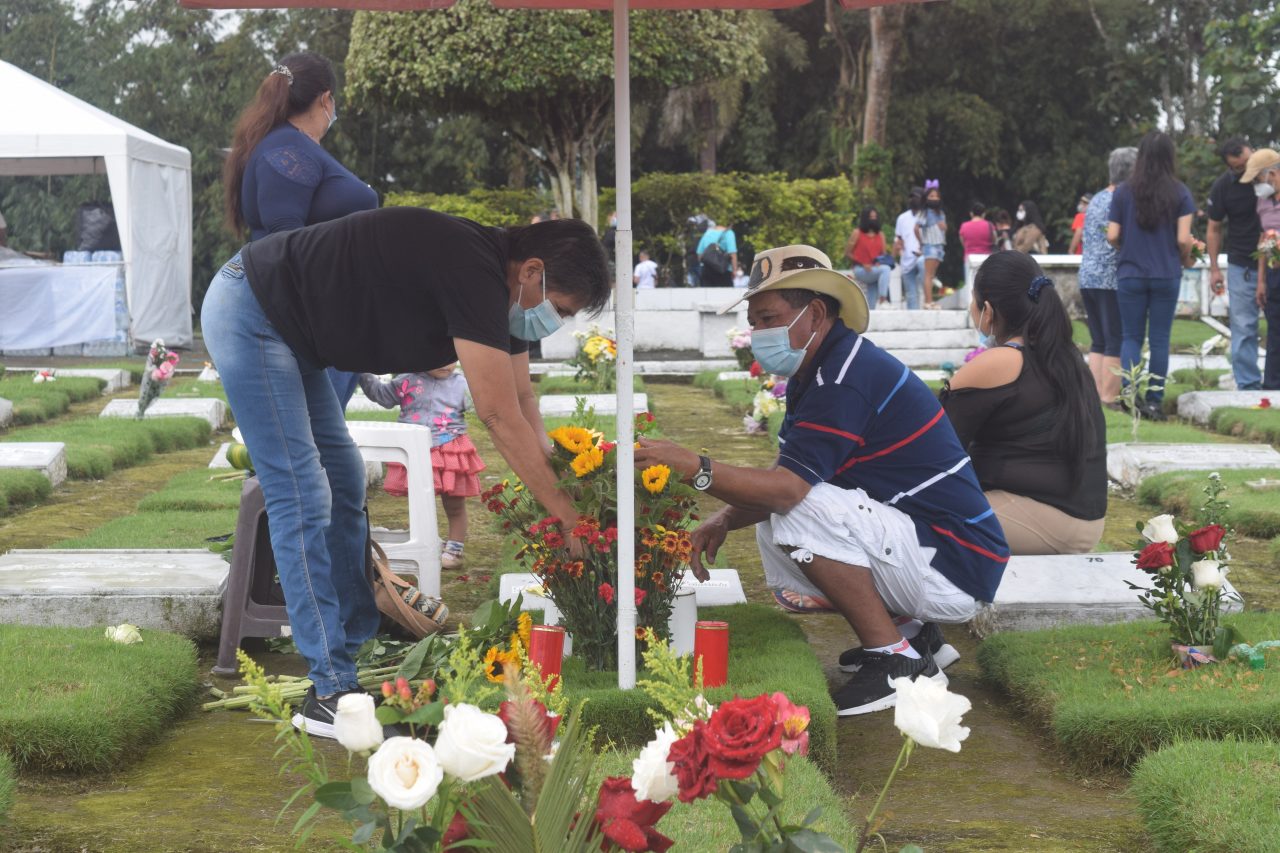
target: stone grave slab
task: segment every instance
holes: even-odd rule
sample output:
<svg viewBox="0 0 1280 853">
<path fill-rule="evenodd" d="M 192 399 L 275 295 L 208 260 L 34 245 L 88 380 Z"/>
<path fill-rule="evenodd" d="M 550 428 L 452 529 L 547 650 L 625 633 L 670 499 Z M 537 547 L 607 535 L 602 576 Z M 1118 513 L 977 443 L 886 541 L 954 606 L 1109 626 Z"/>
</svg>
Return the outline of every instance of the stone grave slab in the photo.
<svg viewBox="0 0 1280 853">
<path fill-rule="evenodd" d="M 545 395 L 540 398 L 540 412 L 545 417 L 567 417 L 573 415 L 577 407 L 576 400 L 580 397 L 585 398 L 587 409 L 594 409 L 597 415 L 613 415 L 617 413 L 617 395 L 611 394 L 558 395 Z M 634 393 L 633 410 L 638 413 L 648 411 L 648 399 L 646 393 Z"/>
<path fill-rule="evenodd" d="M 67 467 L 65 445 L 61 442 L 0 442 L 0 469 L 17 469 L 36 470 L 43 474 L 55 486 L 59 486 L 67 477 Z"/>
<path fill-rule="evenodd" d="M 996 623 L 1000 630 L 1035 630 L 1073 624 L 1098 624 L 1152 618 L 1150 612 L 1139 602 L 1136 591 L 1129 588 L 1124 581 L 1130 581 L 1145 588 L 1150 587 L 1150 575 L 1134 566 L 1131 552 L 1111 552 L 1074 555 L 1018 556 L 1010 558 L 997 593 L 994 606 Z M 1239 612 L 1243 606 L 1229 582 L 1223 588 L 1232 598 L 1223 606 L 1226 612 Z"/>
<path fill-rule="evenodd" d="M 1259 405 L 1263 398 L 1269 399 L 1273 405 L 1280 407 L 1280 392 L 1260 390 L 1252 391 L 1235 391 L 1200 391 L 1185 393 L 1178 397 L 1178 416 L 1202 425 L 1208 424 L 1213 410 L 1220 408 L 1251 408 Z"/>
<path fill-rule="evenodd" d="M 716 378 L 720 381 L 726 381 L 747 380 L 752 378 L 749 371 L 740 370 L 738 371 L 728 371 L 720 372 Z"/>
<path fill-rule="evenodd" d="M 145 629 L 167 630 L 196 639 L 215 639 L 219 634 L 221 619 L 221 598 L 230 566 L 219 555 L 203 549 L 141 550 L 17 550 L 0 556 L 0 622 L 35 625 L 91 627 L 130 623 Z"/>
<path fill-rule="evenodd" d="M 145 417 L 149 419 L 153 418 L 183 416 L 202 418 L 210 423 L 211 427 L 216 430 L 225 426 L 227 419 L 227 405 L 219 398 L 167 398 L 161 397 L 152 403 L 145 412 Z M 137 398 L 120 398 L 109 401 L 99 417 L 110 417 L 133 418 L 137 414 Z"/>
<path fill-rule="evenodd" d="M 1107 471 L 1111 479 L 1128 487 L 1136 487 L 1145 479 L 1156 474 L 1176 470 L 1211 470 L 1280 468 L 1280 454 L 1268 444 L 1199 444 L 1119 443 L 1107 446 Z"/>
<path fill-rule="evenodd" d="M 697 607 L 708 607 L 746 603 L 746 597 L 737 571 L 732 569 L 711 569 L 709 581 L 703 582 L 698 581 L 687 571 L 681 581 L 681 588 L 694 589 Z M 500 576 L 500 600 L 504 602 L 514 600 L 518 593 L 523 595 L 523 610 L 542 610 L 559 618 L 559 612 L 551 601 L 540 594 L 541 583 L 537 577 L 530 573 L 511 573 Z"/>
<path fill-rule="evenodd" d="M 56 368 L 55 375 L 59 377 L 88 377 L 102 379 L 105 383 L 103 390 L 104 395 L 117 393 L 132 385 L 131 373 L 123 369 L 64 368 Z"/>
<path fill-rule="evenodd" d="M 13 406 L 12 402 L 4 398 L 0 398 L 0 429 L 6 429 L 13 423 Z"/>
<path fill-rule="evenodd" d="M 394 411 L 394 409 L 390 410 L 371 400 L 361 393 L 358 392 L 350 398 L 346 407 L 346 412 L 377 412 Z"/>
</svg>

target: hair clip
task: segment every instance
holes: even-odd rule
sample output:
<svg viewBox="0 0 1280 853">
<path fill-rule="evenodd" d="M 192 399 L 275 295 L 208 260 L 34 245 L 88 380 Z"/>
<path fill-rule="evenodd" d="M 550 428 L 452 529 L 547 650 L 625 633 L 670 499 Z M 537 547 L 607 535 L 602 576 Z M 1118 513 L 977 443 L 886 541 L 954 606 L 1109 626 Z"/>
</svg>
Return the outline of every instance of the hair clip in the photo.
<svg viewBox="0 0 1280 853">
<path fill-rule="evenodd" d="M 1054 282 L 1046 276 L 1041 275 L 1033 279 L 1027 291 L 1028 296 L 1033 303 L 1038 303 L 1041 289 L 1047 286 L 1052 287 Z"/>
<path fill-rule="evenodd" d="M 940 185 L 939 180 L 935 179 L 926 179 L 924 187 L 926 192 L 936 189 L 940 189 Z"/>
<path fill-rule="evenodd" d="M 277 66 L 269 73 L 273 75 L 277 74 L 286 77 L 291 87 L 294 80 L 293 72 L 285 65 L 281 64 Z"/>
</svg>

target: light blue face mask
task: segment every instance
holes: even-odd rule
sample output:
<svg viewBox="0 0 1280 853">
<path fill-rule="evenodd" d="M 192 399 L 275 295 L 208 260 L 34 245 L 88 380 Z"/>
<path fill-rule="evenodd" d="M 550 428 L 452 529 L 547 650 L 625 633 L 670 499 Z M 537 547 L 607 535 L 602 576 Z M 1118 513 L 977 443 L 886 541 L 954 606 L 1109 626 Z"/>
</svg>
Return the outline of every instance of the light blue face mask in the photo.
<svg viewBox="0 0 1280 853">
<path fill-rule="evenodd" d="M 980 327 L 981 311 L 980 311 L 978 320 L 975 324 L 975 328 L 979 333 L 980 337 L 979 346 L 984 349 L 991 349 L 997 346 L 998 343 L 994 335 L 994 323 L 992 323 L 992 334 L 986 334 L 982 333 Z"/>
<path fill-rule="evenodd" d="M 793 376 L 802 363 L 807 347 L 816 335 L 814 332 L 802 348 L 791 347 L 789 333 L 790 329 L 808 309 L 807 305 L 787 327 L 781 327 L 753 330 L 751 338 L 751 351 L 765 372 L 786 377 Z"/>
<path fill-rule="evenodd" d="M 509 331 L 515 337 L 529 341 L 541 340 L 558 330 L 564 324 L 564 318 L 560 316 L 556 308 L 546 297 L 545 268 L 542 274 L 543 301 L 531 309 L 524 309 L 519 300 L 523 285 L 518 292 L 517 300 L 509 310 Z"/>
</svg>

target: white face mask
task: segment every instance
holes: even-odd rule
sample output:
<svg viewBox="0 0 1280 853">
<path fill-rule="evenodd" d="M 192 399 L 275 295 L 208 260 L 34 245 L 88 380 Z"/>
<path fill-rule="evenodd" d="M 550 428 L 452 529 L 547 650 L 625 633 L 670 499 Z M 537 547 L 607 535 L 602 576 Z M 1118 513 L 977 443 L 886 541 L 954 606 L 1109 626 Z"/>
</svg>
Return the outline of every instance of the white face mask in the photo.
<svg viewBox="0 0 1280 853">
<path fill-rule="evenodd" d="M 1254 190 L 1257 197 L 1261 199 L 1269 198 L 1275 193 L 1275 189 L 1270 182 L 1263 182 L 1254 184 Z"/>
<path fill-rule="evenodd" d="M 1026 212 L 1023 210 L 1018 210 L 1016 213 L 1016 219 L 1019 221 L 1024 221 L 1026 218 Z"/>
</svg>

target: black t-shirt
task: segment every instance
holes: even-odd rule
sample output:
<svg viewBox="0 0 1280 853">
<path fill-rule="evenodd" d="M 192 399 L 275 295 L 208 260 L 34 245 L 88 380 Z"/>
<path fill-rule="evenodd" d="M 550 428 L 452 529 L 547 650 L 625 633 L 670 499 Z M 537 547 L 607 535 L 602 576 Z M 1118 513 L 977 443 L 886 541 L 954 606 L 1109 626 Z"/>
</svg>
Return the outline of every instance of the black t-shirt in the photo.
<svg viewBox="0 0 1280 853">
<path fill-rule="evenodd" d="M 507 238 L 503 230 L 421 208 L 394 207 L 358 213 L 296 230 L 269 235 L 241 249 L 248 280 L 265 314 L 295 352 L 315 364 L 354 372 L 393 373 L 426 371 L 457 360 L 453 338 L 461 338 L 513 353 L 527 352 L 528 343 L 511 336 L 508 329 Z"/>
<path fill-rule="evenodd" d="M 1254 265 L 1251 255 L 1257 247 L 1261 231 L 1256 205 L 1257 201 L 1252 185 L 1240 183 L 1239 177 L 1229 170 L 1216 179 L 1210 190 L 1207 206 L 1207 213 L 1210 219 L 1216 222 L 1228 221 L 1225 247 L 1229 264 L 1250 267 Z"/>
<path fill-rule="evenodd" d="M 1073 480 L 1071 463 L 1058 452 L 1053 438 L 1060 407 L 1047 380 L 1040 374 L 1036 360 L 1025 355 L 1022 371 L 1012 383 L 992 388 L 967 388 L 955 391 L 946 386 L 940 394 L 941 403 L 969 455 L 983 491 L 1001 490 L 1042 502 L 1080 520 L 1095 520 L 1105 516 L 1107 504 L 1106 445 L 1105 421 L 1100 404 L 1091 408 L 1092 441 L 1085 458 L 1079 461 L 1080 481 Z"/>
</svg>

